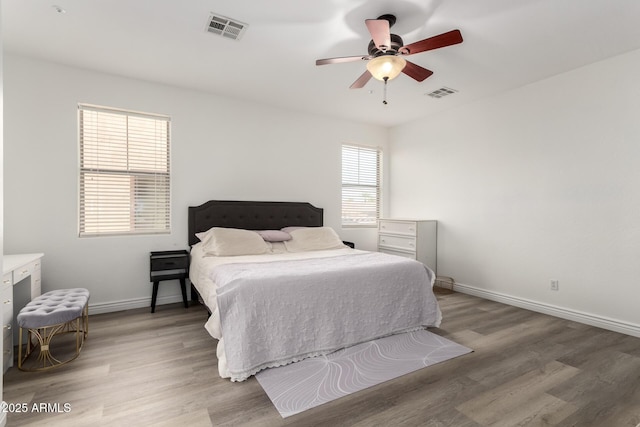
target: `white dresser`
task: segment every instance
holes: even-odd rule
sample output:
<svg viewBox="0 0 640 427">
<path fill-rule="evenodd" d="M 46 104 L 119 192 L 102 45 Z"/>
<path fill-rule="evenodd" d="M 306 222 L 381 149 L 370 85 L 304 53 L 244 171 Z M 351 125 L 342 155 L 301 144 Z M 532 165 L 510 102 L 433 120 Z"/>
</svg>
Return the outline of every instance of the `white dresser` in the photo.
<svg viewBox="0 0 640 427">
<path fill-rule="evenodd" d="M 3 373 L 13 364 L 14 335 L 17 340 L 18 328 L 15 321 L 18 311 L 33 298 L 41 294 L 41 265 L 42 253 L 34 253 L 31 254 L 3 255 L 3 281 L 0 290 L 2 307 L 3 331 Z"/>
<path fill-rule="evenodd" d="M 425 264 L 437 274 L 437 220 L 380 219 L 378 227 L 378 251 L 390 254 L 402 256 L 417 260 Z"/>
</svg>

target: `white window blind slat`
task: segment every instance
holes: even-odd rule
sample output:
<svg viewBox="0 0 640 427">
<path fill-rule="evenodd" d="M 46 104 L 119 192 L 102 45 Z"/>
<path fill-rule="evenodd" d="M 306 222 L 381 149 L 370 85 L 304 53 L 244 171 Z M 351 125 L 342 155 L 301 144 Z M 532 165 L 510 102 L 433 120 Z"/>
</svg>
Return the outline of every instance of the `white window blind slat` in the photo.
<svg viewBox="0 0 640 427">
<path fill-rule="evenodd" d="M 347 227 L 362 226 L 376 226 L 380 213 L 380 184 L 381 150 L 377 148 L 348 145 L 342 145 L 342 225 Z"/>
<path fill-rule="evenodd" d="M 79 236 L 89 236 L 123 234 L 150 234 L 170 232 L 170 119 L 165 116 L 79 104 L 80 182 Z"/>
</svg>

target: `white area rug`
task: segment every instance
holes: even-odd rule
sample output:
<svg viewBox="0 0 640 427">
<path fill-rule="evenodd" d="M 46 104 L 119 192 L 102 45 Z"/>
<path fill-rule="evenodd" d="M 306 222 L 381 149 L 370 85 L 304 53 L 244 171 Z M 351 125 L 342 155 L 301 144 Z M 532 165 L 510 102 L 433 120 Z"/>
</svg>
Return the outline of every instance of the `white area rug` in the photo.
<svg viewBox="0 0 640 427">
<path fill-rule="evenodd" d="M 259 382 L 283 418 L 293 415 L 336 399 L 428 366 L 472 352 L 472 350 L 425 330 L 420 330 L 386 337 L 364 343 L 323 356 L 306 359 L 296 363 L 259 372 L 256 377 Z"/>
</svg>

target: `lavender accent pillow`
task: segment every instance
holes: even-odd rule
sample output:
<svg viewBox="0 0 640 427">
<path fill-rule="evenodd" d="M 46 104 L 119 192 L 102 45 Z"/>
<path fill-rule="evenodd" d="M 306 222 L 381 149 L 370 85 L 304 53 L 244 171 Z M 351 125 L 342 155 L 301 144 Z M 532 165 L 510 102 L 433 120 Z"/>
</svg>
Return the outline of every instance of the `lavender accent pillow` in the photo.
<svg viewBox="0 0 640 427">
<path fill-rule="evenodd" d="M 290 240 L 292 237 L 288 232 L 279 230 L 259 230 L 261 231 L 256 231 L 265 241 L 270 242 L 281 242 Z"/>
</svg>

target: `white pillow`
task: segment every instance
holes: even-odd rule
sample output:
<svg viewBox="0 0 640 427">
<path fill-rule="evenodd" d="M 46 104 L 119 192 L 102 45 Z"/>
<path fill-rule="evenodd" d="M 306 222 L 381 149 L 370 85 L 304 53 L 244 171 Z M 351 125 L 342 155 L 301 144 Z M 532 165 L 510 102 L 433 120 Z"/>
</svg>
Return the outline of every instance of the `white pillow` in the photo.
<svg viewBox="0 0 640 427">
<path fill-rule="evenodd" d="M 239 229 L 214 227 L 203 233 L 197 233 L 196 235 L 202 242 L 205 255 L 224 256 L 253 255 L 266 253 L 270 248 L 259 234 L 253 231 Z"/>
<path fill-rule="evenodd" d="M 287 253 L 287 250 L 284 244 L 284 242 L 266 242 L 271 246 L 269 252 L 271 254 L 278 254 Z"/>
<path fill-rule="evenodd" d="M 284 242 L 286 247 L 289 252 L 299 252 L 319 250 L 337 249 L 346 247 L 333 229 L 329 227 L 309 227 L 296 230 L 290 232 L 292 239 Z"/>
</svg>

